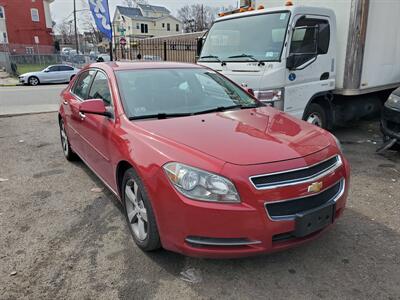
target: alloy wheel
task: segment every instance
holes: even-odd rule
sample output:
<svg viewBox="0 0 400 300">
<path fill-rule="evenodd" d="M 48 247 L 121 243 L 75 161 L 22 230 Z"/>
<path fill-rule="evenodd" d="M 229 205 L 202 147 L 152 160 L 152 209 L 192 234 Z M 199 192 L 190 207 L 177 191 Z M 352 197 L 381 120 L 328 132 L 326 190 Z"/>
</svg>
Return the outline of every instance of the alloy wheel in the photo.
<svg viewBox="0 0 400 300">
<path fill-rule="evenodd" d="M 137 183 L 131 178 L 127 183 L 125 187 L 125 204 L 128 221 L 131 228 L 135 236 L 139 241 L 143 241 L 147 239 L 148 233 L 148 216 L 147 211 L 143 202 L 141 193 Z"/>
<path fill-rule="evenodd" d="M 62 120 L 60 123 L 60 132 L 61 142 L 63 150 L 65 156 L 68 156 L 69 152 L 69 147 L 67 133 L 66 135 L 64 123 Z"/>
<path fill-rule="evenodd" d="M 33 77 L 32 76 L 29 80 L 29 84 L 33 86 L 34 86 L 38 85 L 39 82 L 37 78 Z"/>
<path fill-rule="evenodd" d="M 319 127 L 322 127 L 322 122 L 321 117 L 317 114 L 315 113 L 311 113 L 308 117 L 306 121 L 311 124 L 315 125 Z"/>
</svg>

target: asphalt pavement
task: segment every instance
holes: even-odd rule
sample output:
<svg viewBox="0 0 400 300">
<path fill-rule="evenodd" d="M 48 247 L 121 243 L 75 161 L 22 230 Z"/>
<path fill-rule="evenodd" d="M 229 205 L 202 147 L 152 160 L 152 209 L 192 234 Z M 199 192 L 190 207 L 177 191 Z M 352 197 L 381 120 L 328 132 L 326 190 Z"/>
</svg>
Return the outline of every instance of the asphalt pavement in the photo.
<svg viewBox="0 0 400 300">
<path fill-rule="evenodd" d="M 0 87 L 0 116 L 6 116 L 22 114 L 57 111 L 59 107 L 59 95 L 63 89 L 68 85 L 65 84 L 56 84 L 52 85 L 26 86 Z"/>
<path fill-rule="evenodd" d="M 147 254 L 138 249 L 130 236 L 118 201 L 82 162 L 69 163 L 64 159 L 60 145 L 56 113 L 0 118 L 0 299 L 295 299 L 400 299 L 400 153 L 386 151 L 382 156 L 374 153 L 381 140 L 378 121 L 358 122 L 334 132 L 343 143 L 344 152 L 350 162 L 352 170 L 348 205 L 341 219 L 321 238 L 289 251 L 249 258 L 230 260 L 214 260 L 190 258 L 163 250 Z"/>
</svg>

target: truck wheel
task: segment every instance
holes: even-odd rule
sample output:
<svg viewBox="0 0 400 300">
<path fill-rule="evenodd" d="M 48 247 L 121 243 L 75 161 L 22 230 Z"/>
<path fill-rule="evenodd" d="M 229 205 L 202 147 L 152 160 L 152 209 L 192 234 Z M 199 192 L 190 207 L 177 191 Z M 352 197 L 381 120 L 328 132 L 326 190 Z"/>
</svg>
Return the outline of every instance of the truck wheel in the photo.
<svg viewBox="0 0 400 300">
<path fill-rule="evenodd" d="M 322 128 L 327 128 L 327 122 L 326 113 L 323 107 L 320 105 L 316 103 L 312 103 L 308 108 L 305 114 L 303 119 L 307 122 Z"/>
</svg>

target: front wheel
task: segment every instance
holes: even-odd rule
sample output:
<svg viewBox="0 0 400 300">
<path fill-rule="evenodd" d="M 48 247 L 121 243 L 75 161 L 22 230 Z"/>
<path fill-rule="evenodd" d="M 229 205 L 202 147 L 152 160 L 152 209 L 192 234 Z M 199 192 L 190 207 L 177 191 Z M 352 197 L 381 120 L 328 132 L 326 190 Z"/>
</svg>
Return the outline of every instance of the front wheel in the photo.
<svg viewBox="0 0 400 300">
<path fill-rule="evenodd" d="M 40 83 L 38 78 L 34 76 L 32 76 L 28 79 L 28 83 L 32 86 L 36 86 Z"/>
<path fill-rule="evenodd" d="M 327 128 L 327 118 L 326 113 L 323 107 L 320 105 L 316 103 L 312 103 L 308 108 L 305 114 L 303 119 L 307 122 L 322 128 Z"/>
<path fill-rule="evenodd" d="M 122 198 L 125 210 L 125 214 L 130 232 L 136 244 L 144 251 L 152 251 L 160 248 L 161 246 L 159 235 L 155 218 L 151 204 L 144 186 L 136 172 L 132 168 L 127 170 L 124 176 L 121 190 Z"/>
<path fill-rule="evenodd" d="M 394 145 L 389 148 L 389 150 L 398 151 L 400 151 L 400 147 L 399 140 L 398 142 L 394 144 Z M 383 143 L 385 143 L 392 139 L 393 138 L 391 138 L 388 136 L 384 135 L 383 138 Z"/>
</svg>

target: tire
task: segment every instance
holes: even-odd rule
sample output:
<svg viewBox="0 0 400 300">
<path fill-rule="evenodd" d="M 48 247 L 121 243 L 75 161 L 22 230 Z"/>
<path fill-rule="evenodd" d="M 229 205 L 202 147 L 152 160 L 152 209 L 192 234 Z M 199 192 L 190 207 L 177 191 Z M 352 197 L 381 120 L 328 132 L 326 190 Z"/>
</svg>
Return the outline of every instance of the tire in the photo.
<svg viewBox="0 0 400 300">
<path fill-rule="evenodd" d="M 124 208 L 124 212 L 128 226 L 128 227 L 133 238 L 138 247 L 144 251 L 153 251 L 161 248 L 161 244 L 157 225 L 151 203 L 146 190 L 141 180 L 132 167 L 125 172 L 122 182 L 121 189 L 122 200 Z"/>
<path fill-rule="evenodd" d="M 28 84 L 32 86 L 36 86 L 40 84 L 40 83 L 39 79 L 35 76 L 32 76 L 28 78 Z"/>
<path fill-rule="evenodd" d="M 73 151 L 70 145 L 66 131 L 63 119 L 62 118 L 59 122 L 60 134 L 61 143 L 63 151 L 65 158 L 69 161 L 74 161 L 78 159 L 78 158 L 77 154 Z"/>
<path fill-rule="evenodd" d="M 309 123 L 325 129 L 327 129 L 327 125 L 328 125 L 326 112 L 322 106 L 316 103 L 311 103 L 313 104 L 310 104 L 304 116 L 303 120 Z"/>
</svg>

